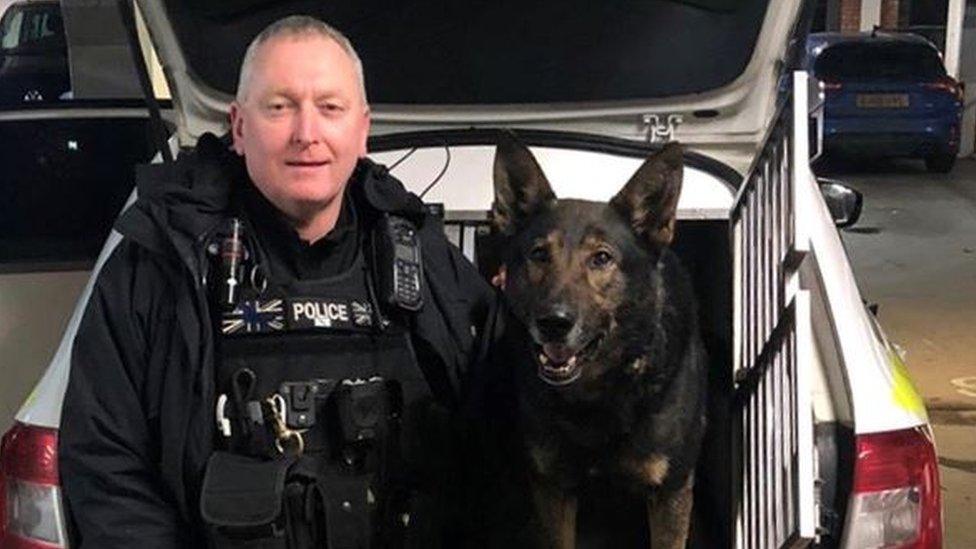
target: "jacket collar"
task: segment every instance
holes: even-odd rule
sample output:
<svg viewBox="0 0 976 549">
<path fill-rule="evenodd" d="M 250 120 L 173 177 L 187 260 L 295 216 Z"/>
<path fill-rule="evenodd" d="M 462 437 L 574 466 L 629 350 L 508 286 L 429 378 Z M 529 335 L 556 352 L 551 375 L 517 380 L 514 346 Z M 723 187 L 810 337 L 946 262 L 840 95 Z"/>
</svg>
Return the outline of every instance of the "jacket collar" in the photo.
<svg viewBox="0 0 976 549">
<path fill-rule="evenodd" d="M 119 232 L 151 250 L 163 253 L 174 250 L 194 275 L 201 272 L 198 248 L 232 211 L 235 187 L 247 177 L 243 159 L 230 149 L 230 135 L 219 137 L 209 133 L 200 137 L 194 149 L 180 155 L 174 163 L 137 166 L 136 181 L 138 199 L 122 216 L 115 226 Z M 420 225 L 425 221 L 425 209 L 422 202 L 389 173 L 386 167 L 364 158 L 359 161 L 347 188 L 358 209 L 368 215 L 383 212 L 401 215 Z"/>
</svg>

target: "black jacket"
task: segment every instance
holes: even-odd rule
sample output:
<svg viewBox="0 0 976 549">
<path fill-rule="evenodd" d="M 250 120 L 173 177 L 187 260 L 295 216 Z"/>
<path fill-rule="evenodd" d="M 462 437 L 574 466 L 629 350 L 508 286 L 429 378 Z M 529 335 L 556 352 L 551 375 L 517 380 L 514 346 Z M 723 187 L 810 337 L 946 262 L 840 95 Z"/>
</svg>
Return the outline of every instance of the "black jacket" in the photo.
<svg viewBox="0 0 976 549">
<path fill-rule="evenodd" d="M 203 276 L 205 265 L 203 243 L 228 213 L 234 170 L 243 170 L 242 163 L 216 136 L 204 135 L 193 152 L 182 155 L 174 164 L 141 167 L 137 175 L 138 201 L 123 214 L 115 228 L 124 236 L 99 272 L 74 342 L 70 375 L 61 418 L 59 456 L 62 487 L 75 544 L 84 547 L 184 547 L 202 544 L 198 502 L 203 471 L 214 439 L 214 343 Z M 411 327 L 414 347 L 436 394 L 456 407 L 469 391 L 465 380 L 484 360 L 500 324 L 498 296 L 460 252 L 445 240 L 440 220 L 426 215 L 421 202 L 380 166 L 362 160 L 347 188 L 360 211 L 397 213 L 413 219 L 419 227 L 426 276 L 424 309 L 416 315 Z"/>
</svg>

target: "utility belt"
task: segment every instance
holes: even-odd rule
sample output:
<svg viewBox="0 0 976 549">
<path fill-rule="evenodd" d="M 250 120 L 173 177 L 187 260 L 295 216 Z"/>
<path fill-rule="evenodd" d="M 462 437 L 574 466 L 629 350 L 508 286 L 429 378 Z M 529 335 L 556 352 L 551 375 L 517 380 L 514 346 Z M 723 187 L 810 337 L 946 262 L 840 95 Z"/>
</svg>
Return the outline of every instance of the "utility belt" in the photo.
<svg viewBox="0 0 976 549">
<path fill-rule="evenodd" d="M 233 401 L 225 394 L 219 400 L 217 413 L 219 427 L 226 442 L 226 450 L 215 452 L 208 462 L 201 501 L 201 514 L 210 528 L 211 545 L 215 547 L 252 547 L 283 548 L 326 547 L 333 549 L 388 547 L 402 544 L 410 518 L 408 503 L 412 487 L 397 475 L 399 419 L 402 414 L 402 399 L 397 382 L 381 378 L 332 380 L 324 379 L 282 383 L 278 392 L 264 398 L 250 399 L 248 385 L 253 386 L 256 377 L 248 368 L 235 372 Z"/>
<path fill-rule="evenodd" d="M 270 459 L 292 454 L 324 454 L 334 456 L 344 452 L 369 453 L 390 438 L 390 433 L 402 411 L 402 396 L 398 382 L 377 376 L 366 379 L 319 379 L 283 382 L 274 394 L 252 399 L 257 376 L 250 368 L 241 368 L 232 375 L 232 393 L 218 396 L 216 411 L 217 426 L 228 450 L 239 454 Z"/>
</svg>

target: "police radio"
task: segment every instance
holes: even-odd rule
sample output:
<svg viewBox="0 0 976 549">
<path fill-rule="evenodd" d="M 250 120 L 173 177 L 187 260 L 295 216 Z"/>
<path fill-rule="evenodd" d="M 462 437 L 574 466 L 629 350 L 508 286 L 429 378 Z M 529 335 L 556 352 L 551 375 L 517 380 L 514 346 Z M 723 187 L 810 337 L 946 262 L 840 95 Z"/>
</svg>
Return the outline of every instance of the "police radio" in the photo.
<svg viewBox="0 0 976 549">
<path fill-rule="evenodd" d="M 423 304 L 421 285 L 423 276 L 420 243 L 416 228 L 413 223 L 401 217 L 385 213 L 379 219 L 374 232 L 373 245 L 375 274 L 379 299 L 384 303 L 412 311 L 419 311 Z"/>
</svg>

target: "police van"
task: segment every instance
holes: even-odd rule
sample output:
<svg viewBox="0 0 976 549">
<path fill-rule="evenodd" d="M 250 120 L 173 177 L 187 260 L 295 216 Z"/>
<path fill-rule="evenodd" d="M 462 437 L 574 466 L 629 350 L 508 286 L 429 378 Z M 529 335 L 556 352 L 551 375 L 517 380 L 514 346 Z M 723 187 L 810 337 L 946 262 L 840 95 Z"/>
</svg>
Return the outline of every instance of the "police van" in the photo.
<svg viewBox="0 0 976 549">
<path fill-rule="evenodd" d="M 810 170 L 809 159 L 817 152 L 821 114 L 818 86 L 803 72 L 791 72 L 801 61 L 813 4 L 795 0 L 657 0 L 621 7 L 611 2 L 461 3 L 411 2 L 379 6 L 340 2 L 238 0 L 209 4 L 186 0 L 136 1 L 136 18 L 147 26 L 140 45 L 158 56 L 172 94 L 177 123 L 172 149 L 190 148 L 204 132 L 223 133 L 242 55 L 251 38 L 270 22 L 290 13 L 313 13 L 349 35 L 363 59 L 373 115 L 370 153 L 427 202 L 443 206 L 447 235 L 485 274 L 497 267 L 489 226 L 494 145 L 499 129 L 510 129 L 533 150 L 559 197 L 608 200 L 649 153 L 669 141 L 681 141 L 687 151 L 675 249 L 691 271 L 701 305 L 703 336 L 713 363 L 709 378 L 709 425 L 698 470 L 692 546 L 751 548 L 805 547 L 941 547 L 942 525 L 937 458 L 926 412 L 900 358 L 862 299 L 835 225 L 856 219 L 859 202 L 843 185 L 820 186 Z M 57 434 L 74 333 L 92 286 L 89 278 L 50 365 L 3 440 L 1 546 L 64 547 L 69 545 L 58 483 Z M 113 232 L 99 255 L 102 262 L 119 240 Z"/>
</svg>

